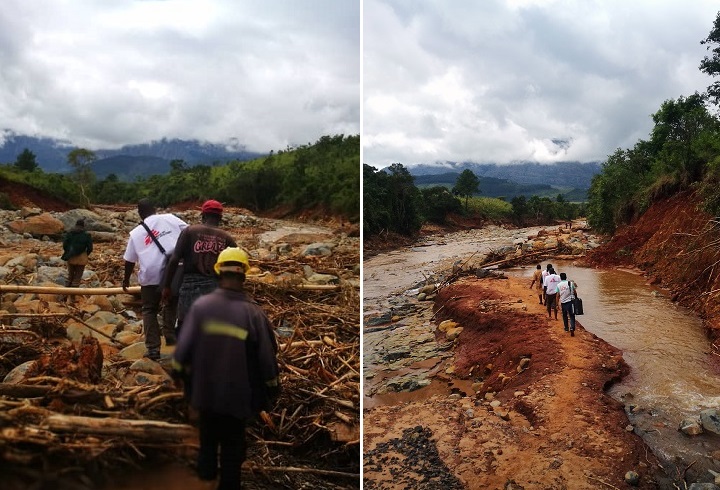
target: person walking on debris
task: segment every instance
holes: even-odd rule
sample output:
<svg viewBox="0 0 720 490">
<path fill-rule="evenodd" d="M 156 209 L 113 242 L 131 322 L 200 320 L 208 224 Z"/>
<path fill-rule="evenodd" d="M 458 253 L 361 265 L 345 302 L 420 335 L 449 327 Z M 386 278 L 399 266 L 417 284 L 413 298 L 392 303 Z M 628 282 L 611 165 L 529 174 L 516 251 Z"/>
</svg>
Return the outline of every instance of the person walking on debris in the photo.
<svg viewBox="0 0 720 490">
<path fill-rule="evenodd" d="M 126 290 L 129 286 L 131 276 L 136 263 L 140 264 L 137 276 L 141 289 L 143 326 L 147 358 L 154 360 L 160 359 L 161 334 L 158 316 L 162 308 L 162 327 L 166 345 L 174 345 L 176 341 L 174 330 L 176 314 L 176 302 L 168 301 L 161 306 L 162 293 L 161 284 L 167 258 L 173 251 L 182 230 L 189 226 L 184 221 L 170 213 L 156 214 L 156 208 L 149 199 L 143 199 L 138 202 L 137 209 L 142 222 L 131 230 L 124 255 L 125 265 L 122 287 Z"/>
<path fill-rule="evenodd" d="M 189 403 L 199 414 L 200 447 L 197 462 L 198 475 L 203 480 L 214 480 L 218 473 L 218 448 L 220 452 L 219 490 L 240 489 L 241 466 L 246 457 L 245 426 L 260 411 L 270 409 L 279 395 L 280 389 L 276 339 L 266 314 L 244 290 L 245 274 L 249 268 L 248 255 L 242 250 L 231 246 L 220 253 L 214 268 L 219 277 L 218 289 L 195 300 L 188 312 L 174 354 L 173 363 L 174 375 L 188 379 L 192 387 L 189 391 Z"/>
<path fill-rule="evenodd" d="M 555 270 L 551 268 L 544 281 L 544 285 L 546 290 L 546 306 L 549 318 L 552 318 L 552 310 L 554 310 L 554 315 L 556 321 L 558 318 L 558 309 L 556 297 L 557 289 L 557 284 L 561 281 L 560 276 L 556 274 Z"/>
<path fill-rule="evenodd" d="M 194 300 L 200 296 L 212 292 L 217 286 L 218 282 L 213 269 L 220 252 L 228 247 L 237 247 L 235 240 L 230 234 L 219 228 L 222 219 L 223 207 L 221 203 L 215 200 L 208 200 L 201 206 L 201 223 L 192 225 L 183 230 L 178 239 L 177 244 L 167 264 L 167 272 L 163 281 L 162 297 L 164 302 L 170 301 L 171 296 L 170 283 L 181 260 L 184 272 L 179 294 L 176 334 L 178 335 L 188 311 Z"/>
<path fill-rule="evenodd" d="M 561 273 L 560 276 L 561 281 L 556 287 L 558 302 L 560 303 L 562 312 L 562 317 L 565 331 L 570 331 L 570 335 L 574 336 L 576 320 L 573 301 L 575 298 L 575 293 L 577 286 L 574 281 L 568 281 L 565 273 Z"/>
<path fill-rule="evenodd" d="M 66 283 L 67 287 L 79 287 L 89 256 L 93 250 L 92 236 L 85 230 L 85 223 L 84 219 L 78 219 L 73 227 L 65 236 L 63 242 L 63 248 L 64 252 L 61 259 L 67 262 L 67 267 L 68 275 Z"/>
<path fill-rule="evenodd" d="M 534 284 L 539 298 L 539 302 L 542 306 L 544 297 L 543 284 L 543 272 L 540 264 L 538 264 L 535 271 L 533 275 L 533 279 L 530 285 L 530 289 L 532 289 Z"/>
</svg>

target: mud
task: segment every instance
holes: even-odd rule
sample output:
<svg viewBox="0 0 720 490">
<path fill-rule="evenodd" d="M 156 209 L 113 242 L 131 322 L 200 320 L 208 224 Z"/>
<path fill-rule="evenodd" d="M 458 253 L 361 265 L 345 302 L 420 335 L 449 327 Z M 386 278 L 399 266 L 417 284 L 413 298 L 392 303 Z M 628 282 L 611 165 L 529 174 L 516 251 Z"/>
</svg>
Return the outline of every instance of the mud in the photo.
<svg viewBox="0 0 720 490">
<path fill-rule="evenodd" d="M 464 278 L 440 291 L 435 304 L 437 321 L 451 318 L 465 328 L 454 343 L 453 358 L 443 362 L 439 379 L 447 384 L 453 379 L 463 380 L 470 389 L 409 400 L 399 405 L 373 407 L 364 411 L 365 453 L 374 456 L 364 460 L 365 485 L 384 482 L 380 488 L 414 488 L 393 476 L 399 474 L 418 483 L 426 477 L 421 466 L 408 465 L 406 456 L 389 442 L 403 439 L 403 432 L 413 427 L 431 435 L 432 444 L 426 446 L 430 459 L 435 446 L 441 459 L 467 489 L 517 488 L 536 489 L 562 488 L 583 489 L 625 487 L 625 472 L 634 471 L 640 475 L 639 488 L 659 488 L 661 472 L 657 462 L 639 438 L 626 429 L 628 421 L 621 405 L 604 392 L 605 387 L 628 372 L 620 352 L 583 329 L 580 321 L 575 337 L 563 331 L 561 320 L 550 318 L 527 283 L 515 278 Z M 386 454 L 381 465 L 377 464 L 379 453 Z"/>
</svg>

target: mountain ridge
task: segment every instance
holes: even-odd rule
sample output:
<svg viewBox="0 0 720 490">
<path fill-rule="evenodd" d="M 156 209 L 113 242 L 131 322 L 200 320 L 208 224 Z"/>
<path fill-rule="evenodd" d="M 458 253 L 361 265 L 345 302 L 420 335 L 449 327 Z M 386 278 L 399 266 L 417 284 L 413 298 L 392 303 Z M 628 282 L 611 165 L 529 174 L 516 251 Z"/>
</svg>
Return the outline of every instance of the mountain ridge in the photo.
<svg viewBox="0 0 720 490">
<path fill-rule="evenodd" d="M 93 163 L 93 168 L 98 178 L 102 179 L 113 173 L 121 180 L 131 180 L 135 178 L 168 173 L 172 160 L 181 160 L 189 166 L 223 163 L 235 160 L 249 160 L 265 155 L 262 153 L 248 151 L 245 146 L 234 140 L 224 144 L 195 140 L 184 140 L 177 138 L 163 138 L 149 142 L 123 146 L 117 149 L 103 149 L 93 150 L 98 159 Z M 34 154 L 39 167 L 44 171 L 54 173 L 65 173 L 71 170 L 67 162 L 67 153 L 77 148 L 68 141 L 44 137 L 21 135 L 5 129 L 0 134 L 0 163 L 13 164 L 20 153 L 26 148 Z"/>
</svg>

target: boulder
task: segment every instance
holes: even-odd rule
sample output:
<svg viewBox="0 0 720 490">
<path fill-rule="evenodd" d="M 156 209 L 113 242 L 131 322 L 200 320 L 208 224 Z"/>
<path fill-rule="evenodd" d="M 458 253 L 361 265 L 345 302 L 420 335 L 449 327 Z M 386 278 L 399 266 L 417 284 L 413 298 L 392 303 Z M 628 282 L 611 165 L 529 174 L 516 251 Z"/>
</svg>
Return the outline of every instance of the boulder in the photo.
<svg viewBox="0 0 720 490">
<path fill-rule="evenodd" d="M 114 232 L 114 228 L 109 224 L 104 222 L 102 217 L 94 212 L 86 209 L 74 209 L 59 215 L 58 219 L 62 221 L 66 230 L 72 229 L 78 219 L 83 219 L 85 222 L 85 231 Z"/>
<path fill-rule="evenodd" d="M 146 352 L 146 348 L 144 342 L 138 342 L 122 349 L 118 354 L 122 358 L 131 360 L 134 359 L 139 359 L 143 358 Z"/>
<path fill-rule="evenodd" d="M 458 327 L 459 325 L 458 323 L 451 320 L 445 320 L 439 324 L 438 329 L 442 332 L 446 332 L 451 329 L 454 328 Z"/>
<path fill-rule="evenodd" d="M 17 366 L 6 375 L 3 381 L 5 383 L 18 384 L 22 383 L 29 378 L 36 375 L 37 360 L 29 360 Z"/>
<path fill-rule="evenodd" d="M 42 214 L 10 222 L 7 225 L 10 230 L 18 234 L 29 234 L 35 237 L 46 236 L 61 236 L 65 230 L 65 226 L 63 222 L 53 216 L 49 213 L 42 213 Z"/>
<path fill-rule="evenodd" d="M 679 430 L 685 434 L 689 436 L 695 436 L 700 434 L 703 432 L 703 428 L 697 420 L 689 418 L 686 418 L 681 421 L 679 426 Z"/>
<path fill-rule="evenodd" d="M 712 433 L 720 435 L 720 413 L 718 409 L 707 409 L 700 412 L 700 422 L 704 430 Z"/>
<path fill-rule="evenodd" d="M 444 333 L 446 333 L 446 337 L 448 341 L 454 341 L 460 334 L 463 330 L 463 327 L 453 327 L 455 328 L 450 328 Z"/>
<path fill-rule="evenodd" d="M 335 246 L 331 243 L 319 242 L 317 243 L 313 243 L 306 246 L 302 253 L 303 256 L 328 256 L 332 255 L 332 250 Z"/>
</svg>

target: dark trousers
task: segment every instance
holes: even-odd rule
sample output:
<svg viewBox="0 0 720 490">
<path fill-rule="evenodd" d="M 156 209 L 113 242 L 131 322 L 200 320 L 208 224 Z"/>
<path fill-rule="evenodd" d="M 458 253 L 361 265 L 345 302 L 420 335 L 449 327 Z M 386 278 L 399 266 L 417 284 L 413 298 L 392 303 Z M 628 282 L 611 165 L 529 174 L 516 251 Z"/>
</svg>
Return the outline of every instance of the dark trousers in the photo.
<svg viewBox="0 0 720 490">
<path fill-rule="evenodd" d="M 568 331 L 568 316 L 569 318 L 569 330 L 574 332 L 575 328 L 575 315 L 573 301 L 569 301 L 565 303 L 561 303 L 562 317 L 564 325 L 564 329 Z"/>
<path fill-rule="evenodd" d="M 84 263 L 80 265 L 67 263 L 68 272 L 67 287 L 79 287 L 81 282 L 85 267 Z"/>
<path fill-rule="evenodd" d="M 245 432 L 246 424 L 245 420 L 227 415 L 216 414 L 206 411 L 201 411 L 199 417 L 200 447 L 198 457 L 197 469 L 199 477 L 204 480 L 214 480 L 218 473 L 218 450 L 220 454 L 220 477 L 218 490 L 237 490 L 241 488 L 241 466 L 246 457 L 246 449 Z"/>
<path fill-rule="evenodd" d="M 159 354 L 161 343 L 161 330 L 157 315 L 161 312 L 161 288 L 155 284 L 150 286 L 141 286 L 142 311 L 143 323 L 143 330 L 145 337 L 145 343 L 148 353 L 153 354 Z M 171 302 L 162 309 L 163 322 L 162 329 L 166 338 L 174 339 L 174 331 L 176 311 L 177 306 Z"/>
</svg>

